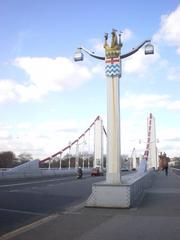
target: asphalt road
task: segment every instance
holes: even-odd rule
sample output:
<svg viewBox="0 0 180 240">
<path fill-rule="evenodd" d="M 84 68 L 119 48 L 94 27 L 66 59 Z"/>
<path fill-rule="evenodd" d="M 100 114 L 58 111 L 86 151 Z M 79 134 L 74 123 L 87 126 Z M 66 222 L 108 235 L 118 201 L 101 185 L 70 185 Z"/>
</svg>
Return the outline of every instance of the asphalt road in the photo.
<svg viewBox="0 0 180 240">
<path fill-rule="evenodd" d="M 85 176 L 81 179 L 78 180 L 71 176 L 67 177 L 53 178 L 40 179 L 36 179 L 3 181 L 0 182 L 0 236 L 4 234 L 26 225 L 55 213 L 59 214 L 67 209 L 68 207 L 79 204 L 85 201 L 89 196 L 92 190 L 92 183 L 99 181 L 103 181 L 104 177 L 95 177 Z"/>
</svg>

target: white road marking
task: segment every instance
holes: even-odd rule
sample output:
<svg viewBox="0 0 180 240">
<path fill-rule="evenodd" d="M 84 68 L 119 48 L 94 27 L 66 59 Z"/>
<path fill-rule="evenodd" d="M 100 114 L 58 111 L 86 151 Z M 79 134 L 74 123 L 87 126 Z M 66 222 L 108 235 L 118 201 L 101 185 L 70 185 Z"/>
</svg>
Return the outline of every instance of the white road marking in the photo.
<svg viewBox="0 0 180 240">
<path fill-rule="evenodd" d="M 83 208 L 84 207 L 85 207 L 86 202 L 83 202 L 77 205 L 74 205 L 67 208 L 65 210 L 63 213 L 64 214 L 69 214 L 73 213 L 76 214 L 80 214 L 77 212 L 75 212 Z"/>
<path fill-rule="evenodd" d="M 20 210 L 8 209 L 4 208 L 0 208 L 0 211 L 10 212 L 15 213 L 25 214 L 30 215 L 44 216 L 48 215 L 46 214 L 36 212 L 26 211 Z"/>
<path fill-rule="evenodd" d="M 70 177 L 62 178 L 51 179 L 47 180 L 34 181 L 28 182 L 16 183 L 10 184 L 0 185 L 0 188 L 10 187 L 17 186 L 21 186 L 34 184 L 38 184 L 51 182 L 55 182 L 69 180 L 74 180 L 77 178 L 73 178 L 73 176 Z M 84 178 L 83 178 L 84 180 L 92 177 L 90 176 L 91 177 L 87 176 Z"/>
<path fill-rule="evenodd" d="M 28 225 L 22 227 L 6 234 L 2 235 L 0 238 L 0 240 L 8 240 L 21 234 L 33 229 L 37 227 L 53 220 L 59 217 L 61 215 L 56 214 L 52 214 L 54 215 L 51 215 L 47 217 L 41 219 Z"/>
<path fill-rule="evenodd" d="M 35 181 L 20 183 L 8 184 L 4 185 L 0 185 L 0 188 L 10 187 L 17 186 L 29 185 L 34 184 L 38 184 L 47 182 L 51 182 L 62 181 L 69 179 L 67 178 L 62 178 L 60 179 L 55 179 L 45 180 Z"/>
</svg>

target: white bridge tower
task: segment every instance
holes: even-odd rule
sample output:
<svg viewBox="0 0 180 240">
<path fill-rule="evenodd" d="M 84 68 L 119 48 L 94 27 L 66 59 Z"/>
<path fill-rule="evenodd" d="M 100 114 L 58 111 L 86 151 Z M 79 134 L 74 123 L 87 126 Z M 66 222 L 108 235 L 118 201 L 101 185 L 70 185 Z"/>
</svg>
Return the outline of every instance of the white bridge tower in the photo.
<svg viewBox="0 0 180 240">
<path fill-rule="evenodd" d="M 156 132 L 155 119 L 151 112 L 147 120 L 147 135 L 148 133 L 147 142 L 146 152 L 147 154 L 147 167 L 149 168 L 153 168 L 157 169 L 158 165 L 157 158 L 157 154 L 156 137 Z"/>
</svg>

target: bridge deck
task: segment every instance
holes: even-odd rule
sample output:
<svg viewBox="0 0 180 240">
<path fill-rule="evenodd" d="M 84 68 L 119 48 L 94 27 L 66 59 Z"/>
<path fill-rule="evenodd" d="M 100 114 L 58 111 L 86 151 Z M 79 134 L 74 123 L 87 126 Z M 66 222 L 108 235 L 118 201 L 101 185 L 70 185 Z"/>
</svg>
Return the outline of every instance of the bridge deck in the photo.
<svg viewBox="0 0 180 240">
<path fill-rule="evenodd" d="M 61 215 L 51 218 L 43 224 L 35 224 L 27 229 L 23 232 L 18 234 L 16 233 L 12 239 L 15 240 L 33 239 L 35 240 L 40 238 L 45 240 L 49 239 L 54 240 L 72 240 L 77 239 L 81 240 L 108 239 L 114 240 L 118 239 L 127 240 L 132 239 L 154 240 L 158 239 L 167 240 L 171 239 L 176 240 L 180 240 L 180 177 L 176 176 L 170 172 L 169 176 L 165 176 L 165 172 L 157 172 L 155 175 L 152 188 L 148 189 L 142 202 L 137 207 L 129 209 L 103 209 L 85 208 L 82 206 L 76 207 L 69 209 Z"/>
</svg>

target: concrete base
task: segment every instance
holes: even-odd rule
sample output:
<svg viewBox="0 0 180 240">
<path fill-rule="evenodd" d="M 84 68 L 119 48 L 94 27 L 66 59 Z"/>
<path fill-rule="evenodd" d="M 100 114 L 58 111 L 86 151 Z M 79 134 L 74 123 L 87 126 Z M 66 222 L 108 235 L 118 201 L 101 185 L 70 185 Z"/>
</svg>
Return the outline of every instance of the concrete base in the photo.
<svg viewBox="0 0 180 240">
<path fill-rule="evenodd" d="M 91 207 L 97 207 L 124 208 L 129 208 L 130 206 L 130 187 L 125 185 L 118 184 L 118 185 L 107 184 L 103 182 L 101 183 L 97 183 L 93 185 L 92 189 L 92 193 L 87 201 L 87 202 L 86 206 Z"/>
<path fill-rule="evenodd" d="M 93 184 L 92 189 L 92 193 L 86 203 L 87 208 L 88 207 L 94 207 L 115 208 L 129 208 L 134 205 L 137 201 L 138 200 L 143 197 L 145 189 L 151 186 L 153 173 L 152 171 L 141 174 L 137 173 L 133 174 L 130 174 L 122 177 L 122 180 L 123 184 L 107 184 L 106 182 L 102 182 Z"/>
</svg>

